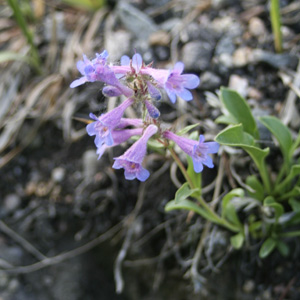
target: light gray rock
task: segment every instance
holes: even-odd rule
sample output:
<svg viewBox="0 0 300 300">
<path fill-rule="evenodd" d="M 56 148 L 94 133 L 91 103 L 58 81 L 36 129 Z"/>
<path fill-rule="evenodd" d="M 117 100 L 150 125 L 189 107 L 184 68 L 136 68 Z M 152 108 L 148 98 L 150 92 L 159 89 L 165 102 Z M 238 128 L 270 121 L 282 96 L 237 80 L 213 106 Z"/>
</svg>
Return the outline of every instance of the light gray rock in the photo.
<svg viewBox="0 0 300 300">
<path fill-rule="evenodd" d="M 183 47 L 181 55 L 182 62 L 185 64 L 185 68 L 188 70 L 198 71 L 202 71 L 207 70 L 210 66 L 212 54 L 213 49 L 209 42 L 205 42 L 193 41 L 188 43 Z"/>
<path fill-rule="evenodd" d="M 66 170 L 65 169 L 61 167 L 57 167 L 52 170 L 51 177 L 53 181 L 58 183 L 63 181 L 65 177 Z"/>
<path fill-rule="evenodd" d="M 205 71 L 200 77 L 200 84 L 199 88 L 205 90 L 213 90 L 218 88 L 221 84 L 221 78 L 215 74 L 209 71 Z"/>
<path fill-rule="evenodd" d="M 134 50 L 131 47 L 132 34 L 130 32 L 123 30 L 117 30 L 119 31 L 112 32 L 108 35 L 106 36 L 105 43 L 105 48 L 108 52 L 109 54 L 110 60 L 114 61 L 116 60 L 120 60 L 120 59 L 123 55 L 127 53 L 130 53 Z"/>
<path fill-rule="evenodd" d="M 215 54 L 215 56 L 219 56 L 224 53 L 232 55 L 235 50 L 234 41 L 233 43 L 233 38 L 229 35 L 224 35 L 219 41 L 216 47 Z"/>
<path fill-rule="evenodd" d="M 147 40 L 151 34 L 158 30 L 159 28 L 149 16 L 143 12 L 132 5 L 123 1 L 119 1 L 119 2 L 116 8 L 116 12 L 124 26 L 131 32 L 139 39 Z"/>
<path fill-rule="evenodd" d="M 21 201 L 20 197 L 16 194 L 8 194 L 4 199 L 4 208 L 6 211 L 6 213 L 9 213 L 14 211 L 20 206 L 21 202 Z"/>
<path fill-rule="evenodd" d="M 282 68 L 287 68 L 294 69 L 296 68 L 298 63 L 298 59 L 296 55 L 288 54 L 290 53 L 277 54 L 259 49 L 255 49 L 252 53 L 252 62 L 256 63 L 261 62 L 262 62 L 266 63 L 275 68 L 281 69 Z"/>
</svg>

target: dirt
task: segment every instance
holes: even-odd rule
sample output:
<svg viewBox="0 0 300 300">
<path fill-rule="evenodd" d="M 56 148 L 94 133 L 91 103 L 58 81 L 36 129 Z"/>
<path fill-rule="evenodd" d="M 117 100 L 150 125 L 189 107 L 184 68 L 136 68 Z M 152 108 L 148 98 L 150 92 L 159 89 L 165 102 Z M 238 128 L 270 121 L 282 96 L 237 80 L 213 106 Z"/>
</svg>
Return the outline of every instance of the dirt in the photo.
<svg viewBox="0 0 300 300">
<path fill-rule="evenodd" d="M 208 103 L 206 91 L 214 93 L 223 85 L 238 89 L 246 83 L 242 91 L 252 107 L 261 112 L 280 115 L 285 108 L 289 87 L 284 85 L 278 72 L 284 72 L 293 77 L 296 71 L 299 57 L 299 23 L 295 21 L 300 9 L 297 1 L 281 1 L 283 25 L 284 55 L 273 57 L 275 53 L 267 6 L 264 1 L 190 1 L 174 1 L 131 1 L 130 12 L 122 19 L 125 9 L 110 0 L 107 7 L 95 13 L 82 10 L 54 1 L 47 2 L 44 14 L 31 25 L 36 29 L 35 41 L 43 62 L 43 75 L 37 75 L 32 68 L 18 62 L 4 65 L 2 81 L 6 88 L 16 84 L 11 94 L 5 93 L 4 99 L 12 99 L 8 110 L 0 119 L 0 137 L 5 138 L 5 131 L 10 125 L 13 133 L 7 140 L 7 146 L 1 148 L 0 191 L 0 270 L 0 298 L 5 300 L 96 299 L 156 299 L 187 300 L 191 299 L 238 300 L 262 299 L 295 300 L 300 298 L 299 240 L 289 241 L 293 252 L 286 259 L 275 252 L 265 260 L 258 259 L 259 244 L 256 240 L 239 252 L 230 247 L 230 233 L 216 226 L 211 226 L 197 269 L 198 274 L 192 274 L 191 268 L 200 238 L 207 225 L 206 221 L 185 211 L 165 212 L 164 207 L 173 197 L 178 187 L 171 176 L 172 164 L 170 157 L 150 152 L 146 162 L 151 174 L 148 182 L 125 181 L 123 171 L 111 169 L 113 158 L 124 152 L 125 147 L 115 148 L 98 161 L 93 141 L 85 132 L 85 125 L 77 118 L 88 118 L 89 112 L 102 113 L 112 106 L 101 94 L 101 84 L 87 84 L 75 90 L 69 88 L 70 82 L 78 77 L 76 63 L 84 52 L 90 57 L 106 48 L 112 55 L 112 60 L 118 60 L 123 53 L 132 56 L 135 48 L 148 63 L 153 60 L 157 66 L 169 68 L 177 59 L 184 61 L 188 71 L 200 76 L 202 83 L 194 94 L 194 100 L 188 103 L 179 102 L 177 106 L 165 101 L 159 104 L 163 121 L 171 125 L 179 116 L 178 127 L 199 122 L 199 131 L 212 138 L 224 127 L 213 123 L 221 111 Z M 9 37 L 0 48 L 4 50 L 26 49 L 26 44 L 6 5 L 1 3 L 1 19 L 10 23 L 1 28 Z M 247 46 L 251 51 L 259 49 L 266 51 L 264 58 L 238 60 L 236 50 L 247 51 Z M 203 185 L 207 186 L 216 178 L 220 156 L 214 158 L 216 168 L 203 171 Z M 148 37 L 133 30 L 147 23 L 150 30 Z M 229 189 L 231 184 L 230 174 L 226 172 L 222 192 Z M 50 81 L 38 96 L 32 95 L 44 80 Z M 18 120 L 27 104 L 29 108 L 25 118 L 18 123 L 13 120 Z M 299 124 L 295 124 L 289 119 L 294 132 L 299 131 Z M 57 35 L 53 36 L 53 17 L 56 21 Z M 178 169 L 175 173 L 180 183 L 184 181 Z M 212 199 L 211 189 L 204 197 Z M 29 99 L 35 99 L 34 105 L 29 104 Z M 293 110 L 300 110 L 298 102 Z M 282 63 L 279 68 L 273 61 Z"/>
</svg>

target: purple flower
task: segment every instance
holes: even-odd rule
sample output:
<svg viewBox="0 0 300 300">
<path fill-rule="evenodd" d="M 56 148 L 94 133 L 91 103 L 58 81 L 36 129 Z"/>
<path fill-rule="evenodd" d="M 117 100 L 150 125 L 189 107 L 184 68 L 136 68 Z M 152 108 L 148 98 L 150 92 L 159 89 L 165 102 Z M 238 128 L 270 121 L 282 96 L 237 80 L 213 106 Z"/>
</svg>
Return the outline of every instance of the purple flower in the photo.
<svg viewBox="0 0 300 300">
<path fill-rule="evenodd" d="M 177 135 L 170 131 L 165 131 L 163 134 L 164 137 L 173 141 L 186 153 L 192 158 L 194 166 L 195 173 L 200 173 L 203 169 L 203 164 L 210 168 L 214 167 L 212 159 L 208 154 L 213 153 L 217 153 L 220 145 L 216 142 L 208 142 L 204 143 L 205 139 L 203 135 L 200 135 L 199 142 L 183 137 Z"/>
<path fill-rule="evenodd" d="M 119 157 L 115 158 L 114 157 L 115 161 L 112 168 L 119 169 L 124 168 L 125 172 L 124 172 L 126 180 L 132 180 L 136 178 L 141 181 L 145 181 L 150 175 L 149 171 L 142 167 L 142 163 L 145 155 L 146 155 L 147 145 L 148 139 L 157 132 L 158 128 L 155 125 L 151 124 L 146 129 L 142 137 L 129 148 L 124 154 Z"/>
<path fill-rule="evenodd" d="M 183 75 L 181 74 L 184 68 L 184 64 L 181 62 L 177 62 L 175 65 L 173 70 L 169 75 L 164 87 L 172 103 L 176 103 L 176 95 L 187 101 L 189 101 L 193 99 L 192 93 L 187 89 L 192 89 L 196 88 L 199 84 L 200 82 L 199 78 L 195 75 L 191 74 L 185 74 Z"/>
<path fill-rule="evenodd" d="M 143 131 L 143 128 L 136 128 L 132 129 L 114 130 L 111 131 L 111 132 L 114 143 L 110 146 L 103 144 L 99 147 L 97 149 L 98 159 L 100 159 L 104 153 L 107 148 L 114 147 L 124 142 L 125 142 L 133 136 L 137 135 L 141 135 Z"/>
<path fill-rule="evenodd" d="M 91 136 L 95 135 L 95 144 L 98 148 L 104 143 L 109 146 L 113 145 L 114 141 L 112 136 L 111 131 L 118 126 L 121 121 L 123 115 L 125 110 L 135 101 L 130 98 L 127 99 L 117 107 L 110 111 L 98 117 L 91 113 L 90 118 L 95 120 L 96 122 L 91 123 L 87 125 L 86 129 L 88 134 Z"/>
<path fill-rule="evenodd" d="M 105 49 L 101 54 L 96 54 L 96 58 L 91 61 L 83 54 L 83 61 L 77 61 L 77 68 L 83 76 L 78 79 L 73 81 L 69 87 L 74 88 L 85 83 L 86 82 L 90 82 L 101 81 L 107 84 L 116 88 L 119 92 L 119 93 L 114 90 L 114 94 L 123 94 L 128 97 L 132 96 L 133 91 L 126 86 L 121 83 L 116 76 L 113 69 L 107 65 L 107 60 L 108 54 Z"/>
<path fill-rule="evenodd" d="M 92 61 L 89 60 L 86 55 L 83 55 L 83 61 L 78 61 L 77 64 L 77 68 L 79 72 L 83 75 L 82 77 L 73 81 L 69 87 L 74 88 L 85 83 L 86 82 L 93 82 L 97 80 L 98 80 L 97 75 L 95 71 L 95 67 L 96 65 L 100 66 L 105 66 L 107 61 L 108 54 L 106 50 L 105 50 L 100 54 L 96 53 L 96 58 Z"/>
</svg>

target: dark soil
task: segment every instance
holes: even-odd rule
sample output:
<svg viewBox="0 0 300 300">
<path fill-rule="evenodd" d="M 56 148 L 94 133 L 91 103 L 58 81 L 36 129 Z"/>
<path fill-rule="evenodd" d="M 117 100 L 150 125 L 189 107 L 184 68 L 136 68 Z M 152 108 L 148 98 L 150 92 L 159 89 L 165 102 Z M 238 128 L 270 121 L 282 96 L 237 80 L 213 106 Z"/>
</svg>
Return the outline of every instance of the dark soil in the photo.
<svg viewBox="0 0 300 300">
<path fill-rule="evenodd" d="M 77 77 L 76 63 L 85 49 L 89 57 L 107 48 L 112 60 L 118 60 L 123 53 L 132 56 L 135 48 L 148 63 L 153 60 L 158 67 L 168 67 L 178 59 L 185 63 L 186 71 L 199 75 L 202 82 L 194 94 L 194 99 L 185 106 L 175 106 L 164 100 L 160 105 L 163 121 L 169 124 L 181 116 L 182 127 L 200 121 L 199 131 L 213 138 L 223 127 L 212 122 L 221 114 L 220 109 L 209 104 L 206 92 L 215 92 L 222 85 L 239 90 L 258 113 L 280 115 L 284 109 L 289 88 L 283 84 L 278 71 L 295 74 L 299 57 L 299 22 L 293 21 L 300 12 L 298 1 L 281 1 L 283 26 L 284 54 L 275 56 L 267 4 L 263 1 L 182 1 L 131 1 L 131 5 L 140 11 L 124 14 L 123 7 L 110 0 L 104 17 L 52 1 L 47 2 L 45 14 L 32 25 L 36 28 L 36 41 L 43 61 L 50 58 L 51 28 L 51 17 L 56 16 L 58 30 L 52 64 L 44 65 L 45 75 L 39 76 L 23 64 L 14 76 L 22 76 L 15 95 L 24 101 L 11 108 L 1 126 L 0 138 L 8 121 L 24 106 L 26 95 L 46 77 L 55 74 L 62 78 L 58 87 L 50 96 L 42 94 L 41 99 L 30 111 L 21 126 L 1 154 L 0 187 L 0 270 L 0 300 L 96 299 L 161 300 L 165 299 L 184 300 L 196 299 L 233 300 L 261 299 L 300 300 L 300 240 L 290 241 L 291 255 L 285 258 L 274 252 L 265 260 L 258 259 L 259 242 L 254 241 L 242 251 L 233 251 L 229 243 L 230 232 L 212 225 L 198 267 L 199 277 L 191 275 L 191 264 L 206 223 L 202 218 L 183 211 L 168 213 L 163 210 L 166 203 L 173 198 L 177 189 L 170 175 L 171 159 L 150 152 L 146 163 L 152 175 L 146 183 L 124 180 L 123 171 L 111 169 L 113 158 L 124 152 L 124 147 L 114 148 L 98 161 L 93 140 L 84 133 L 85 124 L 73 118 L 88 118 L 89 112 L 102 113 L 110 106 L 99 91 L 102 85 L 89 83 L 75 90 L 69 90 L 69 83 Z M 28 132 L 36 126 L 37 130 L 22 151 L 7 163 L 3 163 L 9 153 L 23 144 Z M 220 157 L 214 157 L 215 169 L 203 172 L 203 185 L 207 187 L 215 178 Z M 81 252 L 80 247 L 108 232 L 113 228 L 117 229 L 101 241 Z M 134 30 L 148 22 L 148 17 L 154 26 L 147 37 Z M 58 256 L 67 252 L 66 258 L 58 261 L 53 259 L 35 269 L 30 266 L 44 259 Z M 245 53 L 247 47 L 252 50 L 266 50 L 264 56 L 248 59 Z M 5 14 L 8 8 L 1 4 L 1 18 L 12 22 L 10 29 L 17 30 L 12 17 Z M 92 22 L 99 22 L 90 41 L 85 40 Z M 222 192 L 231 188 L 231 175 L 226 172 Z M 122 294 L 116 294 L 116 282 L 120 284 L 121 278 L 125 281 Z M 296 133 L 299 129 L 299 123 L 292 119 L 288 122 Z M 69 48 L 75 33 L 79 35 L 73 47 Z M 76 33 L 81 21 L 85 29 Z M 211 190 L 206 196 L 209 202 L 212 196 Z M 157 35 L 158 29 L 165 34 L 161 37 Z M 43 113 L 45 109 L 50 111 L 47 118 Z M 115 281 L 117 272 L 121 272 L 121 277 Z M 182 182 L 183 178 L 177 171 L 178 180 Z M 274 148 L 274 160 L 279 159 Z M 43 100 L 52 102 L 45 106 Z M 13 69 L 13 64 L 4 66 Z"/>
</svg>

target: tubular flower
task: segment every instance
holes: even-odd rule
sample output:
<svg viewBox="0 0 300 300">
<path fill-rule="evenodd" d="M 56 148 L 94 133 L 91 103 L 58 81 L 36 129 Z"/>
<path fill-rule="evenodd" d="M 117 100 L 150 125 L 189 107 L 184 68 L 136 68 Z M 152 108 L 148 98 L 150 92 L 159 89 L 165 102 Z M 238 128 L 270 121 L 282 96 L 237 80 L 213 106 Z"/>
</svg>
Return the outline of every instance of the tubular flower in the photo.
<svg viewBox="0 0 300 300">
<path fill-rule="evenodd" d="M 195 75 L 191 74 L 185 74 L 183 75 L 181 74 L 184 68 L 184 64 L 181 62 L 177 62 L 175 65 L 173 70 L 169 75 L 166 82 L 165 81 L 164 87 L 172 103 L 176 103 L 176 95 L 185 100 L 189 101 L 193 99 L 192 93 L 187 89 L 192 89 L 196 88 L 199 84 L 200 82 L 199 78 Z"/>
<path fill-rule="evenodd" d="M 124 154 L 119 157 L 115 158 L 114 157 L 115 161 L 112 168 L 119 169 L 124 168 L 125 172 L 124 172 L 126 180 L 132 180 L 136 178 L 141 181 L 145 181 L 150 175 L 149 171 L 142 167 L 142 163 L 147 149 L 147 143 L 150 137 L 156 133 L 158 129 L 155 125 L 151 124 L 146 129 L 142 137 L 129 148 Z"/>
<path fill-rule="evenodd" d="M 96 147 L 100 147 L 104 143 L 109 146 L 112 146 L 114 142 L 111 131 L 118 126 L 121 121 L 123 115 L 125 110 L 135 101 L 129 98 L 117 107 L 110 111 L 98 117 L 91 113 L 90 118 L 95 120 L 95 122 L 88 124 L 86 128 L 87 132 L 90 136 L 95 136 L 95 143 Z"/>
<path fill-rule="evenodd" d="M 135 128 L 133 129 L 113 130 L 111 132 L 112 137 L 114 142 L 113 143 L 111 146 L 105 145 L 107 144 L 102 144 L 102 145 L 97 147 L 98 160 L 99 159 L 100 159 L 104 153 L 106 149 L 112 147 L 116 146 L 125 142 L 133 136 L 137 135 L 141 135 L 143 131 L 143 128 Z"/>
<path fill-rule="evenodd" d="M 203 168 L 203 164 L 210 168 L 214 167 L 212 159 L 208 154 L 213 153 L 217 153 L 220 145 L 216 142 L 204 142 L 205 139 L 203 135 L 200 135 L 198 142 L 184 137 L 179 136 L 170 131 L 165 131 L 163 134 L 164 137 L 175 142 L 182 150 L 192 158 L 195 172 L 198 173 L 202 172 Z"/>
</svg>

